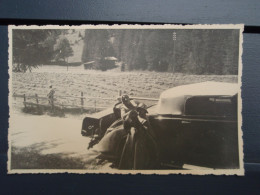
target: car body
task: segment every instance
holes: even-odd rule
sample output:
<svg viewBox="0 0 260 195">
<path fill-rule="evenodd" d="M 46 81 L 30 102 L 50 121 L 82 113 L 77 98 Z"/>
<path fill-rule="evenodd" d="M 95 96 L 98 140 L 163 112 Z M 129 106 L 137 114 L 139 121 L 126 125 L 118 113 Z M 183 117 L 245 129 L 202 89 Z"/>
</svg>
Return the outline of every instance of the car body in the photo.
<svg viewBox="0 0 260 195">
<path fill-rule="evenodd" d="M 162 93 L 157 104 L 148 108 L 148 119 L 155 135 L 155 138 L 158 145 L 160 156 L 160 161 L 163 168 L 184 168 L 184 165 L 189 165 L 217 169 L 234 169 L 239 168 L 238 134 L 237 109 L 237 100 L 239 88 L 236 83 L 210 82 L 197 83 L 175 87 L 167 90 Z M 96 132 L 104 135 L 105 130 L 117 119 L 112 109 L 107 110 L 84 119 L 82 127 L 82 135 L 89 136 Z"/>
</svg>

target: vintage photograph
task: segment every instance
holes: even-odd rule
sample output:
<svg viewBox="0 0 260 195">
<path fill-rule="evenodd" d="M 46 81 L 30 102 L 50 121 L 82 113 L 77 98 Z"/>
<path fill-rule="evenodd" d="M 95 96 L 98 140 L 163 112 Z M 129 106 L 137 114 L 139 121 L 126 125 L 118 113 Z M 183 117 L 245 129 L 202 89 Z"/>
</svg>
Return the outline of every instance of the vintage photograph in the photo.
<svg viewBox="0 0 260 195">
<path fill-rule="evenodd" d="M 46 26 L 9 26 L 9 106 L 10 110 L 9 129 L 8 173 L 72 173 L 151 174 L 244 175 L 242 128 L 242 105 L 241 94 L 243 25 L 109 25 L 58 26 L 48 25 Z"/>
</svg>

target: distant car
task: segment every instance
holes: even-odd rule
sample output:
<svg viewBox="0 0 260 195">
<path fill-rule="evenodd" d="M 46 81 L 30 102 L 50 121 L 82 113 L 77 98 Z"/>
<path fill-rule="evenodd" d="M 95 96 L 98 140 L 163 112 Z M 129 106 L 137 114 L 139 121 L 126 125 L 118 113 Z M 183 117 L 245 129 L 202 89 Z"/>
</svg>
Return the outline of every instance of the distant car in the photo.
<svg viewBox="0 0 260 195">
<path fill-rule="evenodd" d="M 213 82 L 203 82 L 175 87 L 165 91 L 161 94 L 157 104 L 148 108 L 148 118 L 155 135 L 157 144 L 159 149 L 160 159 L 160 168 L 182 169 L 194 166 L 204 167 L 216 169 L 232 169 L 239 168 L 238 133 L 237 111 L 238 85 L 233 83 Z M 118 110 L 120 102 L 115 107 L 85 118 L 83 123 L 81 132 L 83 136 L 90 136 L 96 134 L 102 139 L 106 130 L 118 117 Z M 117 147 L 122 147 L 119 143 Z"/>
</svg>

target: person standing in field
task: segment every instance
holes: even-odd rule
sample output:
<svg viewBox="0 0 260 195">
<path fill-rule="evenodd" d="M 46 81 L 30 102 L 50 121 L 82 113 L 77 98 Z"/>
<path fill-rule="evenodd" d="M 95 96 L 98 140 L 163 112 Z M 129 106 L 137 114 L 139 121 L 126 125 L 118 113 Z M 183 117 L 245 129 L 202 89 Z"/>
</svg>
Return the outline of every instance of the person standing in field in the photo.
<svg viewBox="0 0 260 195">
<path fill-rule="evenodd" d="M 54 97 L 55 91 L 52 87 L 52 85 L 50 85 L 50 90 L 48 94 L 47 95 L 49 103 L 51 107 L 52 112 L 53 111 L 54 105 Z"/>
</svg>

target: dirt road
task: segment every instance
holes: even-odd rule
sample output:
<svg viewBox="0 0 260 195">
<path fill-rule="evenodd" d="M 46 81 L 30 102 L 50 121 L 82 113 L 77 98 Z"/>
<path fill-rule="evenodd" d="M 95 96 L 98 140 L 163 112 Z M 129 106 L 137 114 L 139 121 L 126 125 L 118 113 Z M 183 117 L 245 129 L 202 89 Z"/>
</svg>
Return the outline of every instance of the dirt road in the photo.
<svg viewBox="0 0 260 195">
<path fill-rule="evenodd" d="M 19 114 L 13 114 L 10 120 L 10 138 L 9 138 L 11 145 L 11 168 L 14 169 L 96 169 L 97 167 L 95 158 L 96 154 L 87 149 L 89 138 L 81 136 L 80 129 L 81 131 L 81 119 L 71 118 L 62 118 L 46 116 L 35 116 L 18 113 Z M 105 165 L 106 168 L 109 165 Z"/>
</svg>

